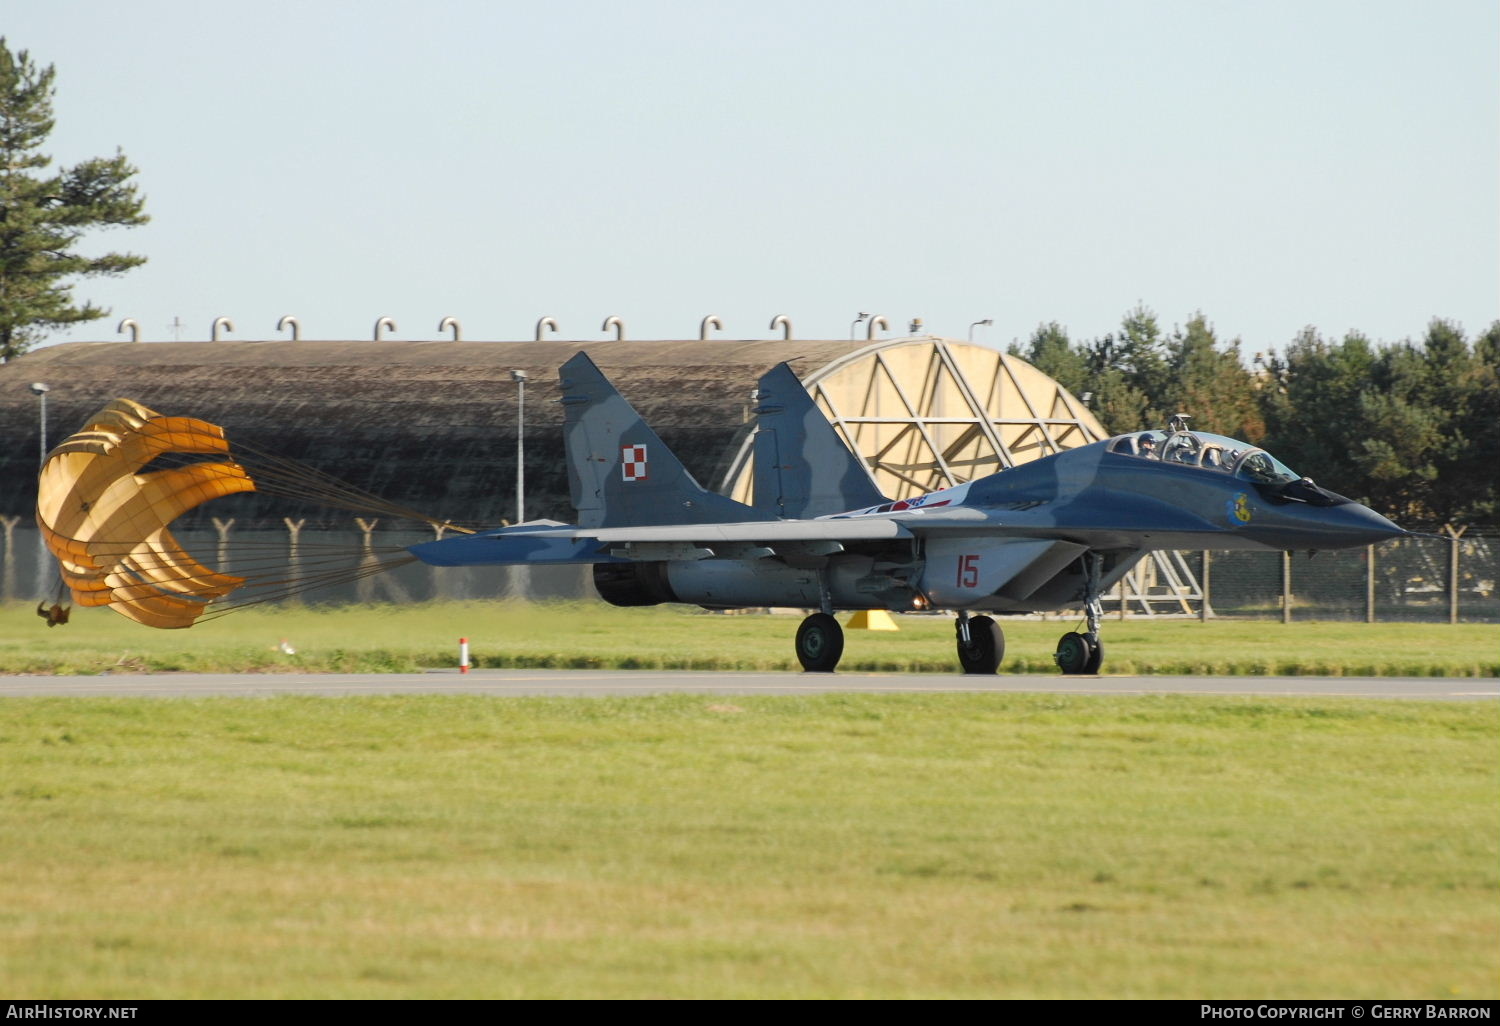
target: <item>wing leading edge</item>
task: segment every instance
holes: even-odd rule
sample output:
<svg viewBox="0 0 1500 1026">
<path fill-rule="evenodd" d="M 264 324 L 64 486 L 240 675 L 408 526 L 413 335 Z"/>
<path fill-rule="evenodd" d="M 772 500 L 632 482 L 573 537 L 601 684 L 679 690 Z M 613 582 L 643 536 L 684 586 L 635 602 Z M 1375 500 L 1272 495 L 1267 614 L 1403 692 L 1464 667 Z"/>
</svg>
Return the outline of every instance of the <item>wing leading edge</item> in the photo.
<svg viewBox="0 0 1500 1026">
<path fill-rule="evenodd" d="M 472 535 L 458 536 L 412 546 L 407 550 L 424 562 L 438 566 L 534 564 L 589 564 L 665 558 L 660 546 L 707 552 L 682 558 L 704 558 L 729 545 L 770 549 L 765 555 L 774 555 L 777 547 L 893 541 L 913 538 L 911 532 L 891 518 L 856 520 L 771 521 L 604 528 L 585 528 L 563 525 L 522 525 Z"/>
</svg>

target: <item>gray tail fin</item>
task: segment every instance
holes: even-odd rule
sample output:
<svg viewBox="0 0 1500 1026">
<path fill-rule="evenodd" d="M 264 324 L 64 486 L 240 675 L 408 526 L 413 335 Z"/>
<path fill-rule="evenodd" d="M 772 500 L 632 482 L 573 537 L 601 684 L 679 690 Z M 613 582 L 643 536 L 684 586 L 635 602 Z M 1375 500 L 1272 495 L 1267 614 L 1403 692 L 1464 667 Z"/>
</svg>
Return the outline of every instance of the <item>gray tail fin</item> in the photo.
<svg viewBox="0 0 1500 1026">
<path fill-rule="evenodd" d="M 779 517 L 806 518 L 845 512 L 891 501 L 881 494 L 862 461 L 846 446 L 789 366 L 783 362 L 760 378 L 756 410 L 758 418 L 754 446 L 754 508 Z"/>
<path fill-rule="evenodd" d="M 581 527 L 608 527 L 716 523 L 763 520 L 770 517 L 729 498 L 703 489 L 584 352 L 580 352 L 561 366 L 559 374 L 565 418 L 564 430 L 571 498 Z"/>
</svg>

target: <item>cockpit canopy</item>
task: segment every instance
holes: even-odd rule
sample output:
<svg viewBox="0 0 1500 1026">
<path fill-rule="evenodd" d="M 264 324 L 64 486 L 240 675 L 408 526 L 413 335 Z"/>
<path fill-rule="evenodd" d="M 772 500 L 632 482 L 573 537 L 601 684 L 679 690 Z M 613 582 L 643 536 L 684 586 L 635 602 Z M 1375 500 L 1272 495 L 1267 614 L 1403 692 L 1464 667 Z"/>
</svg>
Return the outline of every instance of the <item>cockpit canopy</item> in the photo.
<svg viewBox="0 0 1500 1026">
<path fill-rule="evenodd" d="M 1265 451 L 1245 442 L 1206 432 L 1179 430 L 1175 431 L 1146 431 L 1117 436 L 1107 441 L 1108 451 L 1125 455 L 1206 469 L 1228 474 L 1261 485 L 1283 485 L 1298 481 L 1301 477 Z"/>
</svg>

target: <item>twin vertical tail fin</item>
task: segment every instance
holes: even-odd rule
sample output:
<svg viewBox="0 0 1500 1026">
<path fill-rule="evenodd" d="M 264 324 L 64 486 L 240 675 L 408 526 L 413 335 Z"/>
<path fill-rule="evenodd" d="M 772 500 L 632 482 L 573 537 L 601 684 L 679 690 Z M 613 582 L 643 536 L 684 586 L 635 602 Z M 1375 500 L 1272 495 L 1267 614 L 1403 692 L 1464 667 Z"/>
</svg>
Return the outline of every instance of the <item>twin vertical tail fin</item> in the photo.
<svg viewBox="0 0 1500 1026">
<path fill-rule="evenodd" d="M 564 412 L 564 433 L 571 498 L 581 526 L 590 528 L 739 522 L 771 519 L 770 515 L 703 488 L 586 355 L 580 351 L 559 368 Z"/>
<path fill-rule="evenodd" d="M 886 503 L 862 461 L 844 443 L 788 365 L 782 363 L 760 378 L 754 446 L 754 506 L 748 506 L 703 488 L 584 352 L 577 353 L 560 368 L 569 487 L 579 526 L 592 528 L 715 523 L 819 517 Z"/>
<path fill-rule="evenodd" d="M 757 407 L 758 424 L 754 442 L 754 509 L 784 518 L 812 518 L 872 506 L 891 501 L 881 494 L 862 461 L 847 447 L 789 366 L 783 362 L 760 378 Z"/>
</svg>

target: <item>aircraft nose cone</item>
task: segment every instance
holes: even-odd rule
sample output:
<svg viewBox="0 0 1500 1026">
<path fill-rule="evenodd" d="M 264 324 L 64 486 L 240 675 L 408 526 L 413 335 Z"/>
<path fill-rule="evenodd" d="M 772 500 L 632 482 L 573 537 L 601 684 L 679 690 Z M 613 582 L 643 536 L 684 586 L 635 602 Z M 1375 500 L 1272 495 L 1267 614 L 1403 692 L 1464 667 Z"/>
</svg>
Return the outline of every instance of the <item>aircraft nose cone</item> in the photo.
<svg viewBox="0 0 1500 1026">
<path fill-rule="evenodd" d="M 1284 549 L 1340 549 L 1375 544 L 1394 538 L 1408 536 L 1408 532 L 1370 508 L 1353 501 L 1346 501 L 1334 506 L 1292 503 L 1255 509 L 1250 531 L 1257 531 L 1257 540 L 1270 547 Z"/>
<path fill-rule="evenodd" d="M 1405 536 L 1408 532 L 1384 516 L 1361 504 L 1352 502 L 1347 505 L 1336 508 L 1342 522 L 1339 527 L 1349 540 L 1346 544 L 1374 544 L 1395 537 Z"/>
</svg>

